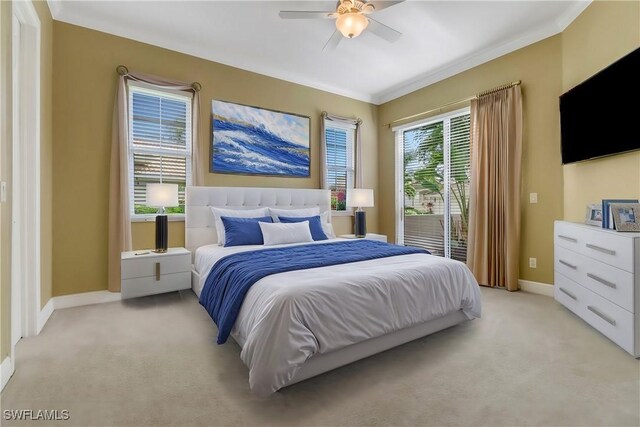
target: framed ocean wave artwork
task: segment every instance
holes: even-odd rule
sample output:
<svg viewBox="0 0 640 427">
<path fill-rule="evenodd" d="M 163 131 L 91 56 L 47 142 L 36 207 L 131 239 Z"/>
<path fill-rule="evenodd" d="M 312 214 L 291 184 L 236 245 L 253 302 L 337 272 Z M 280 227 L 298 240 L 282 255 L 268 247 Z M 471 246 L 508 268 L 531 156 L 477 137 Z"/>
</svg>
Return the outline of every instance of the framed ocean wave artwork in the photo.
<svg viewBox="0 0 640 427">
<path fill-rule="evenodd" d="M 216 100 L 212 100 L 212 137 L 210 171 L 216 173 L 294 177 L 310 177 L 310 118 L 306 116 Z"/>
</svg>

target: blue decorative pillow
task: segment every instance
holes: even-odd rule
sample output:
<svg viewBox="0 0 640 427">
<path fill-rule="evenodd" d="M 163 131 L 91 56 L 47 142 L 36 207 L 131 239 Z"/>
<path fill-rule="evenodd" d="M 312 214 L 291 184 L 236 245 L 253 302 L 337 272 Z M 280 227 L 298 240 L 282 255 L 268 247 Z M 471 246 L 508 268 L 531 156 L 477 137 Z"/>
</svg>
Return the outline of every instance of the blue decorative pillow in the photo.
<svg viewBox="0 0 640 427">
<path fill-rule="evenodd" d="M 225 231 L 225 242 L 224 246 L 257 245 L 263 245 L 263 239 L 262 232 L 259 225 L 259 222 L 264 222 L 273 223 L 273 219 L 269 216 L 254 218 L 248 218 L 228 217 L 222 216 L 221 219 L 223 223 Z"/>
<path fill-rule="evenodd" d="M 286 217 L 278 216 L 280 222 L 285 223 L 294 223 L 298 222 L 309 221 L 309 225 L 311 234 L 314 241 L 327 240 L 328 238 L 323 230 L 320 216 L 304 217 Z"/>
</svg>

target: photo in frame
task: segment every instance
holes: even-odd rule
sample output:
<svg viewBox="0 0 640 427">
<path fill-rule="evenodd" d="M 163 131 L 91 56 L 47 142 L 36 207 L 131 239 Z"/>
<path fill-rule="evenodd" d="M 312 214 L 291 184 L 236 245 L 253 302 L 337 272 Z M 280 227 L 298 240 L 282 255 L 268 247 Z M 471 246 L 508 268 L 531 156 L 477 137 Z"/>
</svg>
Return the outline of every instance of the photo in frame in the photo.
<svg viewBox="0 0 640 427">
<path fill-rule="evenodd" d="M 585 222 L 587 225 L 602 226 L 603 215 L 602 212 L 602 206 L 598 204 L 591 204 L 587 206 Z"/>
<path fill-rule="evenodd" d="M 611 205 L 611 211 L 616 230 L 623 232 L 640 232 L 640 203 L 615 203 Z"/>
<path fill-rule="evenodd" d="M 310 117 L 216 100 L 212 100 L 212 137 L 210 171 L 214 173 L 239 174 L 293 177 L 310 177 Z"/>
</svg>

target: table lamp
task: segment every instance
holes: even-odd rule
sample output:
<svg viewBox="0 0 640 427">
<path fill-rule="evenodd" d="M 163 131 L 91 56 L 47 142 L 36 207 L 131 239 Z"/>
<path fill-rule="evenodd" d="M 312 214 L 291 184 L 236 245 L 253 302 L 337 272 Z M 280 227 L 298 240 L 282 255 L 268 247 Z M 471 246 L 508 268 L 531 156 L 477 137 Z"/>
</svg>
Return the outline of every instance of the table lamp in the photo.
<svg viewBox="0 0 640 427">
<path fill-rule="evenodd" d="M 156 234 L 155 238 L 156 244 L 156 248 L 153 252 L 162 253 L 167 252 L 168 242 L 168 219 L 165 213 L 165 207 L 178 207 L 178 184 L 171 184 L 155 183 L 146 185 L 146 206 L 159 208 L 156 218 Z"/>
<path fill-rule="evenodd" d="M 357 209 L 355 213 L 354 224 L 354 232 L 356 237 L 361 238 L 366 237 L 366 220 L 365 211 L 362 210 L 363 207 L 374 207 L 374 198 L 373 189 L 353 188 L 355 189 L 347 189 L 346 204 L 349 207 L 356 207 Z"/>
</svg>

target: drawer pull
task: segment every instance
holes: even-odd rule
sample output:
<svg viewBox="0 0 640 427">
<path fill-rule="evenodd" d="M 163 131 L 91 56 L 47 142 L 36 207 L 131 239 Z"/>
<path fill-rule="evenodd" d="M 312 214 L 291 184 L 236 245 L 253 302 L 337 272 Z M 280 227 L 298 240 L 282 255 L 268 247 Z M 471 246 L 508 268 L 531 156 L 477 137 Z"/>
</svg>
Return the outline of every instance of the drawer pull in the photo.
<svg viewBox="0 0 640 427">
<path fill-rule="evenodd" d="M 594 307 L 592 306 L 587 306 L 588 310 L 589 310 L 607 322 L 614 326 L 616 325 L 616 321 L 612 319 L 608 316 L 604 314 Z"/>
<path fill-rule="evenodd" d="M 577 297 L 568 291 L 561 287 L 559 287 L 559 290 L 574 300 L 577 300 Z"/>
<path fill-rule="evenodd" d="M 156 281 L 160 281 L 161 271 L 160 263 L 156 261 L 155 268 Z"/>
<path fill-rule="evenodd" d="M 558 235 L 558 239 L 559 238 L 575 243 L 577 243 L 577 239 L 568 236 L 562 235 Z"/>
<path fill-rule="evenodd" d="M 616 251 L 605 248 L 595 245 L 587 243 L 586 246 L 588 248 L 604 253 L 610 255 L 615 255 L 616 253 Z"/>
<path fill-rule="evenodd" d="M 591 273 L 587 273 L 587 277 L 588 277 L 600 283 L 613 289 L 616 289 L 616 284 L 608 281 L 597 276 Z"/>
<path fill-rule="evenodd" d="M 574 265 L 562 260 L 559 260 L 558 262 L 572 269 L 576 270 L 577 268 L 578 267 Z"/>
</svg>

